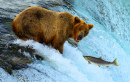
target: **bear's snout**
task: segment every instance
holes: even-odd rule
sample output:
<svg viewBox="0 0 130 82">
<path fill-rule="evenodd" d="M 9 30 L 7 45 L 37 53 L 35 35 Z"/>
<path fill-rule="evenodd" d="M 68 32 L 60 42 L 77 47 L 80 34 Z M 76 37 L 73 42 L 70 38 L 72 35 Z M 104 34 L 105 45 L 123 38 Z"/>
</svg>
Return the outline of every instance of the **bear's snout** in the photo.
<svg viewBox="0 0 130 82">
<path fill-rule="evenodd" d="M 78 35 L 78 36 L 77 40 L 81 40 L 83 37 L 83 35 Z"/>
<path fill-rule="evenodd" d="M 84 33 L 82 31 L 77 37 L 77 42 L 78 42 L 84 37 Z"/>
</svg>

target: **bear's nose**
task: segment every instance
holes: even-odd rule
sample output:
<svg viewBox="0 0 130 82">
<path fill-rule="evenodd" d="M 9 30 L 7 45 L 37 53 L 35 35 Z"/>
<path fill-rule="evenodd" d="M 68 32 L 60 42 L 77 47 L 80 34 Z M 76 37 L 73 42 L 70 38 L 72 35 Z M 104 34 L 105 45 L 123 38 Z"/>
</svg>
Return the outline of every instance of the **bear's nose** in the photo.
<svg viewBox="0 0 130 82">
<path fill-rule="evenodd" d="M 76 39 L 80 40 L 84 37 L 82 35 L 78 35 L 78 38 Z"/>
</svg>

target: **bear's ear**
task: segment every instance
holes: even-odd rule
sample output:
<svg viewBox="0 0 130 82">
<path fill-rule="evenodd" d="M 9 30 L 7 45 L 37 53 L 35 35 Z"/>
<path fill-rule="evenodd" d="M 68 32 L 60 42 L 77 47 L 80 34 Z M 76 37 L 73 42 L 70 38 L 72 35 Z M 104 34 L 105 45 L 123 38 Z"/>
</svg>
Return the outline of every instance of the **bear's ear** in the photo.
<svg viewBox="0 0 130 82">
<path fill-rule="evenodd" d="M 76 24 L 80 22 L 80 18 L 79 20 L 78 16 L 75 16 L 74 20 L 74 24 Z"/>
<path fill-rule="evenodd" d="M 93 24 L 88 24 L 89 30 L 90 30 L 95 26 Z"/>
</svg>

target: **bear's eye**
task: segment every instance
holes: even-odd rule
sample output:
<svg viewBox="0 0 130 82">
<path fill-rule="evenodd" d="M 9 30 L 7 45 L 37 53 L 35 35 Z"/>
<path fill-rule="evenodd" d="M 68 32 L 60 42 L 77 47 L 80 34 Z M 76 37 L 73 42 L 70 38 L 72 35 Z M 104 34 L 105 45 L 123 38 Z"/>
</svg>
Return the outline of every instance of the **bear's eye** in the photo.
<svg viewBox="0 0 130 82">
<path fill-rule="evenodd" d="M 87 33 L 87 31 L 84 32 Z"/>
<path fill-rule="evenodd" d="M 81 28 L 78 29 L 81 31 Z"/>
</svg>

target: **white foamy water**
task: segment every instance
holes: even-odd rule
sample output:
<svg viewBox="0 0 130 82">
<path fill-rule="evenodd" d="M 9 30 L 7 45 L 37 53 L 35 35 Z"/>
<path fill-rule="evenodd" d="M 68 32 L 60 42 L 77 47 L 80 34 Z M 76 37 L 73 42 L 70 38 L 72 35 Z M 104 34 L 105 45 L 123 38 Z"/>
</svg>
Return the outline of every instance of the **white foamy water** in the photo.
<svg viewBox="0 0 130 82">
<path fill-rule="evenodd" d="M 51 47 L 49 47 L 45 45 L 39 43 L 32 40 L 24 41 L 18 40 L 13 43 L 18 44 L 21 46 L 29 46 L 36 50 L 36 53 L 41 56 L 46 60 L 42 61 L 36 62 L 34 64 L 30 64 L 30 68 L 18 71 L 13 73 L 16 77 L 17 79 L 21 80 L 21 78 L 31 81 L 31 80 L 35 81 L 37 78 L 37 81 L 61 81 L 66 82 L 70 81 L 75 82 L 85 82 L 85 81 L 89 82 L 94 82 L 95 80 L 100 81 L 104 81 L 108 78 L 109 78 L 108 82 L 112 82 L 113 81 L 109 71 L 108 70 L 103 68 L 99 68 L 98 66 L 94 65 L 89 65 L 87 61 L 84 59 L 82 54 L 78 49 L 73 47 L 67 42 L 65 43 L 63 56 L 56 50 Z M 43 79 L 38 79 L 39 73 L 42 74 L 43 77 L 39 76 Z M 34 73 L 36 77 L 34 79 L 33 77 Z M 59 73 L 55 75 L 54 71 L 55 72 Z M 103 76 L 101 78 L 99 75 L 99 74 Z M 31 72 L 30 74 L 30 71 L 33 71 L 33 73 Z M 17 77 L 19 75 L 22 77 Z M 44 78 L 45 76 L 46 78 L 46 79 Z M 54 75 L 52 74 L 54 73 Z M 26 79 L 25 77 L 26 75 Z M 59 78 L 60 77 L 62 78 Z M 102 79 L 103 78 L 105 79 Z"/>
</svg>

